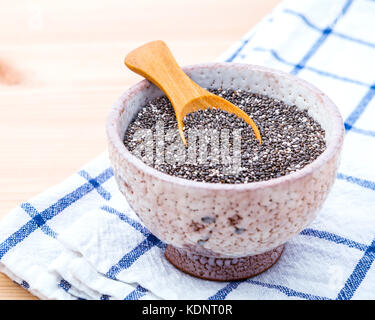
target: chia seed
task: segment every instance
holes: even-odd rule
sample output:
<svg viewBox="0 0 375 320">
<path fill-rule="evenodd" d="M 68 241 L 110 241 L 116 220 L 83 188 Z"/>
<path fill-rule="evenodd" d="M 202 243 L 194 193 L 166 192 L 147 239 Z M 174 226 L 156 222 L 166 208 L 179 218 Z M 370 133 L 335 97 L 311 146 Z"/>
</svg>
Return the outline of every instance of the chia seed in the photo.
<svg viewBox="0 0 375 320">
<path fill-rule="evenodd" d="M 215 183 L 247 183 L 266 180 L 283 176 L 301 169 L 316 159 L 326 149 L 325 138 L 325 132 L 317 122 L 309 115 L 307 111 L 264 95 L 251 93 L 243 90 L 231 90 L 215 89 L 210 91 L 228 100 L 243 110 L 252 118 L 259 128 L 262 139 L 262 144 L 258 143 L 250 126 L 241 119 L 236 116 L 215 108 L 188 114 L 184 120 L 184 130 L 189 146 L 184 146 L 179 136 L 176 119 L 173 108 L 166 96 L 155 98 L 143 107 L 129 126 L 124 137 L 124 143 L 128 150 L 140 158 L 147 164 L 167 174 L 195 181 Z M 192 147 L 196 144 L 191 137 L 194 129 L 199 131 L 199 152 Z M 239 170 L 228 170 L 237 155 Z M 172 135 L 161 135 L 158 127 L 162 122 L 164 132 L 171 131 Z M 146 129 L 148 139 L 138 135 L 139 129 Z M 148 150 L 149 158 L 140 155 L 137 149 L 142 145 L 143 154 Z"/>
<path fill-rule="evenodd" d="M 201 218 L 202 222 L 209 224 L 214 223 L 216 220 L 214 217 L 206 216 Z"/>
</svg>

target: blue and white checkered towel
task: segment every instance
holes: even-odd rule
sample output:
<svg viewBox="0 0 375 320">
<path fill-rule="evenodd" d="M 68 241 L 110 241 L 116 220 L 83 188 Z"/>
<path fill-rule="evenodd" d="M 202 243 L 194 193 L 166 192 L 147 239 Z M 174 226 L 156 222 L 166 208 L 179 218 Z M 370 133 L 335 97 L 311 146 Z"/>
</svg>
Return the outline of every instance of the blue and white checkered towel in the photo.
<svg viewBox="0 0 375 320">
<path fill-rule="evenodd" d="M 243 282 L 219 283 L 192 278 L 172 267 L 162 256 L 166 245 L 149 233 L 126 203 L 116 186 L 106 153 L 102 155 L 62 183 L 16 208 L 0 222 L 0 270 L 38 297 L 48 299 L 292 299 L 375 299 L 375 112 L 375 0 L 288 0 L 281 4 L 241 41 L 222 56 L 220 60 L 243 62 L 264 65 L 286 71 L 310 81 L 330 96 L 339 107 L 345 120 L 346 135 L 339 174 L 327 201 L 316 219 L 311 225 L 288 243 L 280 260 L 274 267 L 260 275 Z"/>
</svg>

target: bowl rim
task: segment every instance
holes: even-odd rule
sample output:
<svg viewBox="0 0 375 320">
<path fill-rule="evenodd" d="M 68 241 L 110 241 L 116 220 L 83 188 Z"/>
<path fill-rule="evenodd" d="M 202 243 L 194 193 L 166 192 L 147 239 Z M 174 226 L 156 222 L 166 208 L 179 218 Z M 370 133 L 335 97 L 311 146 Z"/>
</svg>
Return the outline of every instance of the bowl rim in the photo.
<svg viewBox="0 0 375 320">
<path fill-rule="evenodd" d="M 131 87 L 122 94 L 111 107 L 107 117 L 106 128 L 108 143 L 112 145 L 120 156 L 139 170 L 162 181 L 182 186 L 197 189 L 231 191 L 229 190 L 244 191 L 274 187 L 290 183 L 302 179 L 323 167 L 327 163 L 340 152 L 343 143 L 344 135 L 344 126 L 342 117 L 337 107 L 328 96 L 313 85 L 303 79 L 282 71 L 262 66 L 256 65 L 233 62 L 212 62 L 208 63 L 189 65 L 182 68 L 185 72 L 195 71 L 197 69 L 207 69 L 221 67 L 226 68 L 247 69 L 250 71 L 258 71 L 265 72 L 285 77 L 294 82 L 299 86 L 303 86 L 317 96 L 331 116 L 332 134 L 332 140 L 323 153 L 318 156 L 314 161 L 300 169 L 286 175 L 276 178 L 272 178 L 268 180 L 246 183 L 230 184 L 212 183 L 200 181 L 195 181 L 174 176 L 164 173 L 146 164 L 130 152 L 125 146 L 123 142 L 123 138 L 118 133 L 119 120 L 123 110 L 123 106 L 127 99 L 147 88 L 154 85 L 146 79 L 142 80 Z"/>
</svg>

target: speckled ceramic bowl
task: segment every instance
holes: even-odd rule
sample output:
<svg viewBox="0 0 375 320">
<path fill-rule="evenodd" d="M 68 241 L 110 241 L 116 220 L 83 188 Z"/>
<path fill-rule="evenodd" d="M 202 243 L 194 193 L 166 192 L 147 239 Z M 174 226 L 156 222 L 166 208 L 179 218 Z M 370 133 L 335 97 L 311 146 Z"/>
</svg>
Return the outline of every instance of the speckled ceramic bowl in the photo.
<svg viewBox="0 0 375 320">
<path fill-rule="evenodd" d="M 288 175 L 266 181 L 232 185 L 197 182 L 167 175 L 148 166 L 129 152 L 123 143 L 124 134 L 129 124 L 140 109 L 150 100 L 163 94 L 160 90 L 146 80 L 141 81 L 123 94 L 111 109 L 108 117 L 107 126 L 110 159 L 113 167 L 115 177 L 120 190 L 148 229 L 161 240 L 168 244 L 165 255 L 170 262 L 185 272 L 202 278 L 216 280 L 231 280 L 247 278 L 268 269 L 277 261 L 287 241 L 306 227 L 315 217 L 326 198 L 335 178 L 344 136 L 343 121 L 337 108 L 327 96 L 308 83 L 294 76 L 278 71 L 258 66 L 234 63 L 211 63 L 185 67 L 184 71 L 198 84 L 207 88 L 225 88 L 249 90 L 253 92 L 267 95 L 308 110 L 309 114 L 318 121 L 326 132 L 326 149 L 315 161 L 298 171 Z M 240 235 L 235 232 L 236 227 L 246 229 Z"/>
</svg>

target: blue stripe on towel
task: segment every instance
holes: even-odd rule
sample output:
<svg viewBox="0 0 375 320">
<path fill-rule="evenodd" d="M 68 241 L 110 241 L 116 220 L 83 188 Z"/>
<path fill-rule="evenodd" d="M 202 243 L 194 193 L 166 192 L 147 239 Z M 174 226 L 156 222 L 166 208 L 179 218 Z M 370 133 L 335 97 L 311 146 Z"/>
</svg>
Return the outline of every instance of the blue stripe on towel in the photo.
<svg viewBox="0 0 375 320">
<path fill-rule="evenodd" d="M 62 279 L 59 284 L 59 288 L 60 286 L 63 290 L 68 292 L 71 287 L 71 284 L 67 281 L 64 279 Z"/>
<path fill-rule="evenodd" d="M 128 224 L 136 230 L 143 234 L 144 236 L 148 236 L 150 234 L 149 230 L 145 227 L 139 222 L 131 218 L 117 210 L 111 207 L 107 206 L 102 206 L 101 209 L 107 212 L 115 215 Z"/>
<path fill-rule="evenodd" d="M 358 288 L 361 284 L 375 259 L 375 238 L 355 267 L 352 274 L 350 275 L 341 291 L 339 293 L 337 297 L 338 300 L 348 300 L 352 298 Z"/>
<path fill-rule="evenodd" d="M 37 210 L 29 203 L 22 203 L 21 206 L 25 211 L 25 212 L 29 214 L 31 218 L 33 218 L 36 223 L 40 226 L 42 231 L 47 235 L 53 237 L 51 238 L 55 238 L 57 237 L 57 233 L 50 228 L 43 219 Z"/>
<path fill-rule="evenodd" d="M 0 260 L 11 249 L 21 242 L 26 238 L 33 232 L 39 228 L 44 225 L 45 222 L 51 219 L 68 207 L 86 195 L 94 189 L 91 183 L 86 183 L 79 187 L 59 200 L 26 223 L 19 229 L 11 235 L 4 241 L 0 245 Z M 113 172 L 111 168 L 108 168 L 96 178 L 96 181 L 101 184 L 103 183 L 113 176 Z"/>
<path fill-rule="evenodd" d="M 144 296 L 148 291 L 148 290 L 139 285 L 131 292 L 131 293 L 124 298 L 124 300 L 137 300 Z"/>
<path fill-rule="evenodd" d="M 375 182 L 372 181 L 351 176 L 340 173 L 338 173 L 337 176 L 338 179 L 347 181 L 348 182 L 356 184 L 364 188 L 375 190 Z"/>
<path fill-rule="evenodd" d="M 345 15 L 353 1 L 354 0 L 347 0 L 344 6 L 340 12 L 340 13 L 331 24 L 321 31 L 321 35 L 319 38 L 313 45 L 300 61 L 293 69 L 290 73 L 296 75 L 306 66 L 306 64 L 308 61 L 316 52 L 322 45 L 326 40 L 331 33 L 333 28 L 337 22 L 341 17 Z"/>
<path fill-rule="evenodd" d="M 305 66 L 305 69 L 312 72 L 316 73 L 320 75 L 338 80 L 355 84 L 362 86 L 369 87 L 372 85 L 361 81 L 349 78 L 335 74 L 328 72 L 315 68 L 307 66 Z M 293 63 L 288 61 L 283 58 L 274 50 L 260 47 L 256 47 L 256 48 L 251 49 L 255 51 L 268 52 L 278 61 L 286 65 L 288 65 L 293 67 L 296 65 Z"/>
<path fill-rule="evenodd" d="M 277 285 L 265 283 L 251 279 L 245 281 L 251 284 L 271 289 L 275 289 L 281 292 L 287 296 L 290 297 L 298 297 L 303 299 L 312 300 L 330 300 L 329 298 L 315 295 L 297 291 L 282 285 Z"/>
<path fill-rule="evenodd" d="M 243 49 L 249 42 L 251 40 L 252 36 L 250 38 L 243 40 L 242 41 L 242 42 L 239 48 L 227 59 L 226 58 L 226 62 L 233 62 L 233 61 L 240 53 Z"/>
<path fill-rule="evenodd" d="M 231 292 L 239 286 L 243 281 L 236 281 L 234 282 L 229 282 L 226 286 L 221 289 L 215 294 L 212 296 L 207 299 L 209 300 L 224 300 L 230 292 Z"/>
<path fill-rule="evenodd" d="M 118 263 L 110 268 L 106 275 L 107 276 L 112 279 L 116 279 L 116 276 L 123 270 L 128 268 L 136 262 L 140 257 L 151 249 L 155 246 L 159 245 L 162 242 L 150 233 L 149 236 L 145 239 L 132 250 L 123 256 Z"/>
<path fill-rule="evenodd" d="M 352 112 L 345 121 L 345 129 L 346 131 L 350 131 L 353 126 L 363 113 L 368 105 L 371 101 L 375 95 L 375 84 L 371 85 L 366 93 Z"/>
<path fill-rule="evenodd" d="M 249 280 L 234 282 L 229 282 L 226 286 L 221 289 L 214 295 L 208 298 L 210 300 L 225 300 L 229 293 L 236 289 L 242 283 L 248 283 L 253 285 L 260 286 L 265 288 L 278 290 L 287 296 L 292 297 L 298 297 L 303 299 L 314 300 L 330 300 L 329 298 L 315 295 L 302 292 L 294 290 L 285 286 L 275 284 L 271 284 L 258 281 L 251 279 L 247 279 Z"/>
<path fill-rule="evenodd" d="M 351 248 L 354 248 L 362 251 L 366 251 L 368 248 L 368 246 L 346 238 L 340 236 L 330 232 L 312 229 L 313 228 L 305 228 L 300 234 L 302 235 L 315 237 L 329 241 L 339 244 L 345 245 Z"/>
<path fill-rule="evenodd" d="M 375 131 L 368 130 L 364 129 L 361 129 L 356 127 L 350 126 L 350 130 L 353 132 L 354 132 L 365 135 L 373 137 L 375 137 Z M 347 125 L 346 123 L 345 125 Z"/>
<path fill-rule="evenodd" d="M 340 32 L 334 31 L 332 31 L 332 35 L 334 35 L 343 39 L 347 40 L 373 48 L 375 48 L 375 43 L 373 43 L 344 34 Z M 312 23 L 306 16 L 299 12 L 289 9 L 284 9 L 283 12 L 299 17 L 306 25 L 313 29 L 317 31 L 322 32 L 323 30 Z"/>
<path fill-rule="evenodd" d="M 89 175 L 87 171 L 83 170 L 82 170 L 78 173 L 80 175 L 84 178 L 97 190 L 98 194 L 102 196 L 105 200 L 110 200 L 111 198 L 111 194 L 103 188 L 99 182 L 94 178 L 93 178 Z"/>
</svg>

